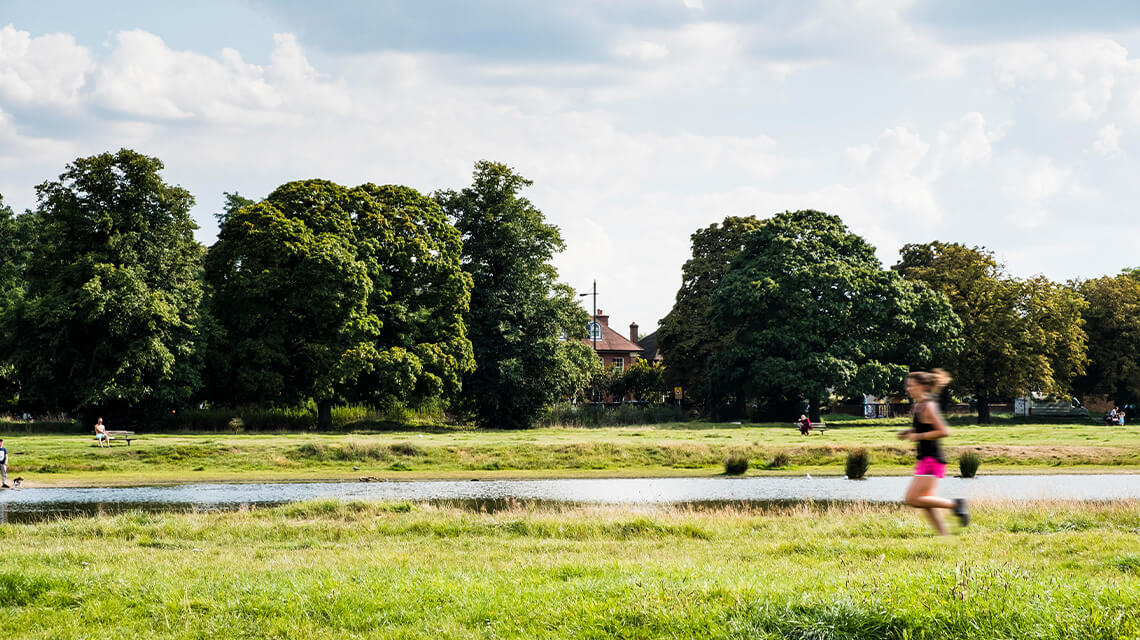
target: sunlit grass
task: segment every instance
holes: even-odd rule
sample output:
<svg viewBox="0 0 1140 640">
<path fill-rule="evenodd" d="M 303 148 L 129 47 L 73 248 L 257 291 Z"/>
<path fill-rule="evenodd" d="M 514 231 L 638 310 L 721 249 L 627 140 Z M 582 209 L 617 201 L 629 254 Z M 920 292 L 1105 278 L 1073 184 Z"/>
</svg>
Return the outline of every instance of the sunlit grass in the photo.
<svg viewBox="0 0 1140 640">
<path fill-rule="evenodd" d="M 1132 638 L 1140 634 L 1140 556 L 1137 552 L 1140 504 L 983 504 L 975 506 L 975 525 L 952 539 L 936 539 L 916 514 L 899 506 L 825 505 L 701 512 L 687 509 L 643 511 L 612 507 L 542 508 L 523 504 L 499 513 L 475 513 L 416 504 L 318 501 L 253 512 L 152 515 L 140 513 L 0 527 L 5 560 L 0 568 L 0 634 L 22 638 L 426 638 L 1099 638 Z"/>
<path fill-rule="evenodd" d="M 726 456 L 743 455 L 750 461 L 750 473 L 817 473 L 841 475 L 848 450 L 865 447 L 871 454 L 873 475 L 907 473 L 913 462 L 913 445 L 896 439 L 897 424 L 829 427 L 823 435 L 801 436 L 793 426 L 687 423 L 600 428 L 549 428 L 521 431 L 490 431 L 440 428 L 350 432 L 341 434 L 275 433 L 145 434 L 128 446 L 118 442 L 112 449 L 99 449 L 89 435 L 7 435 L 6 446 L 12 455 L 9 473 L 23 475 L 30 485 L 123 482 L 181 482 L 199 480 L 351 479 L 358 475 L 398 477 L 448 477 L 490 474 L 527 476 L 572 475 L 628 476 L 714 475 L 722 472 Z M 1011 424 L 996 426 L 953 426 L 945 445 L 953 463 L 961 452 L 972 452 L 981 459 L 981 473 L 1103 471 L 1140 471 L 1140 427 L 1105 427 L 1091 424 Z"/>
</svg>

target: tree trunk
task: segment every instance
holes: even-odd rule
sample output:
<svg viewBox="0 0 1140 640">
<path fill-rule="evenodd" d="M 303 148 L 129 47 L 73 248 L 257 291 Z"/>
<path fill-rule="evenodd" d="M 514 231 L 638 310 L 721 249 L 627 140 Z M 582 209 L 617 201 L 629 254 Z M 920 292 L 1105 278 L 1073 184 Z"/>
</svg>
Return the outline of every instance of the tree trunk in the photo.
<svg viewBox="0 0 1140 640">
<path fill-rule="evenodd" d="M 318 430 L 326 431 L 331 430 L 331 418 L 332 400 L 322 400 L 318 402 L 318 420 L 317 424 Z"/>
<path fill-rule="evenodd" d="M 978 424 L 987 424 L 991 423 L 991 416 L 988 395 L 978 395 L 976 400 L 978 416 L 977 421 Z"/>
<path fill-rule="evenodd" d="M 809 418 L 813 424 L 820 422 L 820 399 L 814 396 L 809 399 Z"/>
</svg>

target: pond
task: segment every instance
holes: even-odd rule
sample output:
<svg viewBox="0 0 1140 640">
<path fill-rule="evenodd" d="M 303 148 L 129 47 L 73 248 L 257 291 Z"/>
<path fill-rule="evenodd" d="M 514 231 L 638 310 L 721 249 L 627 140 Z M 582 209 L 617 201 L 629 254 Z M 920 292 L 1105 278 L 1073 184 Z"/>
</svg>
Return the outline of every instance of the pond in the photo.
<svg viewBox="0 0 1140 640">
<path fill-rule="evenodd" d="M 139 509 L 149 511 L 228 510 L 325 498 L 348 500 L 442 502 L 471 508 L 492 510 L 515 501 L 563 504 L 594 503 L 651 506 L 658 505 L 716 505 L 728 503 L 764 503 L 798 501 L 844 501 L 899 502 L 910 477 L 875 477 L 855 482 L 840 477 L 799 477 L 606 479 L 332 482 L 238 484 L 197 484 L 102 488 L 28 488 L 0 491 L 0 523 L 37 521 L 53 517 L 119 512 Z M 943 496 L 1021 501 L 1047 499 L 1088 500 L 1140 499 L 1140 475 L 1133 474 L 989 476 L 972 479 L 946 478 L 938 491 Z"/>
</svg>

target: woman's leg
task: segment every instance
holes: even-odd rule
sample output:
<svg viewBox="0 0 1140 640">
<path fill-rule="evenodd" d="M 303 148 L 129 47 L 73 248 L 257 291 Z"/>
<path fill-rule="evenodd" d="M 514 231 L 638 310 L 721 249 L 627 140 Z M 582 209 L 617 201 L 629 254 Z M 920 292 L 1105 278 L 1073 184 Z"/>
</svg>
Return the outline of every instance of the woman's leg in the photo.
<svg viewBox="0 0 1140 640">
<path fill-rule="evenodd" d="M 923 475 L 914 477 L 906 493 L 905 504 L 923 510 L 938 535 L 947 535 L 947 530 L 939 509 L 952 509 L 956 506 L 951 500 L 932 495 L 937 485 L 938 477 Z"/>
</svg>

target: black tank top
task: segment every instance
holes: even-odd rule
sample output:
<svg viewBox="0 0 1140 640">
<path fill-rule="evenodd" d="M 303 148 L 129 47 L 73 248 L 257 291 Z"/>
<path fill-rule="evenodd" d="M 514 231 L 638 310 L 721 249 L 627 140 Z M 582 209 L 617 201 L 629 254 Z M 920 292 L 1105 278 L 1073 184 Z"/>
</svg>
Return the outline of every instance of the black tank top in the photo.
<svg viewBox="0 0 1140 640">
<path fill-rule="evenodd" d="M 941 463 L 946 464 L 941 445 L 938 439 L 929 440 L 925 439 L 916 441 L 917 449 L 917 458 L 920 460 L 927 457 L 933 457 Z M 925 433 L 935 430 L 935 426 L 931 424 L 925 423 L 920 421 L 918 415 L 921 404 L 915 405 L 913 421 L 913 428 L 916 433 Z"/>
</svg>

